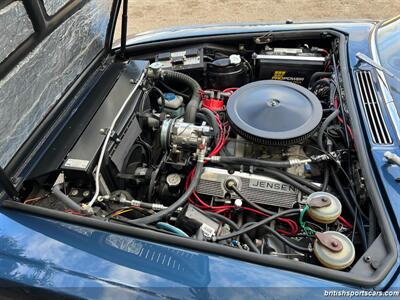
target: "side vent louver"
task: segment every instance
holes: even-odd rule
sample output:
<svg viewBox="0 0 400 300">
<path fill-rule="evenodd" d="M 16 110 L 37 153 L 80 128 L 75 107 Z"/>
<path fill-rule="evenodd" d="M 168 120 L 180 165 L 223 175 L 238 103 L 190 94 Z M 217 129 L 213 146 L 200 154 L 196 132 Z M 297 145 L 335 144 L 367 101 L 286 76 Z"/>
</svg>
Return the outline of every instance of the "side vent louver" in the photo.
<svg viewBox="0 0 400 300">
<path fill-rule="evenodd" d="M 392 140 L 390 136 L 385 122 L 383 118 L 382 111 L 380 105 L 372 79 L 371 73 L 368 71 L 357 71 L 356 76 L 358 83 L 362 102 L 364 110 L 366 116 L 373 140 L 374 144 L 392 144 Z"/>
</svg>

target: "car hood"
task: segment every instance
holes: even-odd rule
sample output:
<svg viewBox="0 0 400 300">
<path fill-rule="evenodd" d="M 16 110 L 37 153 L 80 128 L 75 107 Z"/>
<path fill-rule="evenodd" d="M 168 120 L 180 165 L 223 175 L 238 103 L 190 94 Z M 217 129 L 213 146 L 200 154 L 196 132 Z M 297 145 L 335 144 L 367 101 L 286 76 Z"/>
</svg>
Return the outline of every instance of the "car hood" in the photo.
<svg viewBox="0 0 400 300">
<path fill-rule="evenodd" d="M 49 112 L 59 101 L 67 89 L 106 46 L 108 29 L 110 28 L 112 8 L 120 1 L 106 0 L 91 0 L 81 1 L 59 0 L 34 0 L 30 1 L 4 1 L 0 5 L 0 81 L 0 101 L 2 108 L 0 112 L 0 166 L 5 167 L 17 151 Z"/>
<path fill-rule="evenodd" d="M 283 22 L 275 22 L 269 23 L 257 22 L 212 24 L 208 24 L 185 26 L 180 26 L 158 29 L 139 33 L 128 36 L 127 45 L 135 45 L 152 42 L 183 38 L 195 37 L 209 35 L 218 35 L 245 33 L 252 33 L 282 30 L 306 30 L 326 28 L 327 29 L 335 29 L 339 28 L 343 30 L 350 29 L 354 27 L 361 27 L 372 24 L 378 23 L 378 21 L 369 19 L 361 19 L 357 20 L 334 20 L 327 22 L 318 21 L 296 22 L 289 21 Z M 120 41 L 118 40 L 114 43 L 113 48 L 118 48 L 120 45 Z"/>
</svg>

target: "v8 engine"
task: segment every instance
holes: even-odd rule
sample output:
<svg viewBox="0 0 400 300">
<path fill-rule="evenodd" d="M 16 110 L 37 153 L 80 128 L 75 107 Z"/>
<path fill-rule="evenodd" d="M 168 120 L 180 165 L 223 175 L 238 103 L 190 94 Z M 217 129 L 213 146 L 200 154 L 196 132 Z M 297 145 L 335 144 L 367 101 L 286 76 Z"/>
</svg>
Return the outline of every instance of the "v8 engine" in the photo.
<svg viewBox="0 0 400 300">
<path fill-rule="evenodd" d="M 163 233 L 245 251 L 319 265 L 332 269 L 348 271 L 366 248 L 367 236 L 362 223 L 367 196 L 352 139 L 352 130 L 346 107 L 346 100 L 342 92 L 340 70 L 337 65 L 339 53 L 334 38 L 325 40 L 297 41 L 275 41 L 265 45 L 244 43 L 237 47 L 208 44 L 203 46 L 195 45 L 141 56 L 142 68 L 130 82 L 130 95 L 119 102 L 120 110 L 116 111 L 108 127 L 88 126 L 57 172 L 56 182 L 54 177 L 39 189 L 44 198 L 34 204 L 102 220 L 158 231 Z M 133 67 L 127 62 L 127 74 L 132 77 Z M 108 117 L 106 108 L 97 111 Z"/>
</svg>

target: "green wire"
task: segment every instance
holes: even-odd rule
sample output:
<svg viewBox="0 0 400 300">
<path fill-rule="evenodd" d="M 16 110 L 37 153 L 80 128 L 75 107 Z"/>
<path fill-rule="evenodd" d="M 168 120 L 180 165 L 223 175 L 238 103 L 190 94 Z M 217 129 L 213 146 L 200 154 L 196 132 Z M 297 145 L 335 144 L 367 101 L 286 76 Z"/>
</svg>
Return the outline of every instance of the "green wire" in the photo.
<svg viewBox="0 0 400 300">
<path fill-rule="evenodd" d="M 300 225 L 304 231 L 307 236 L 314 236 L 316 232 L 315 230 L 305 224 L 307 223 L 303 221 L 304 216 L 309 209 L 310 207 L 307 205 L 306 204 L 300 214 L 300 218 L 299 221 Z"/>
</svg>

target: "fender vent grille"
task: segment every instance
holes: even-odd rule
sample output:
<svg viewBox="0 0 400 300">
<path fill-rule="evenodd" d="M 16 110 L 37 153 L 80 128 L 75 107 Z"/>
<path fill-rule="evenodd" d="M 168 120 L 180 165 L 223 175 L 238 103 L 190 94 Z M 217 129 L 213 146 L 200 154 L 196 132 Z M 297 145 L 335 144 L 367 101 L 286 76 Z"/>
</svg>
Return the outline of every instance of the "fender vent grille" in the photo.
<svg viewBox="0 0 400 300">
<path fill-rule="evenodd" d="M 372 136 L 373 142 L 376 144 L 392 144 L 392 140 L 382 114 L 382 111 L 380 105 L 373 82 L 371 74 L 369 71 L 357 71 L 356 76 L 360 92 L 362 102 L 364 110 Z"/>
</svg>

